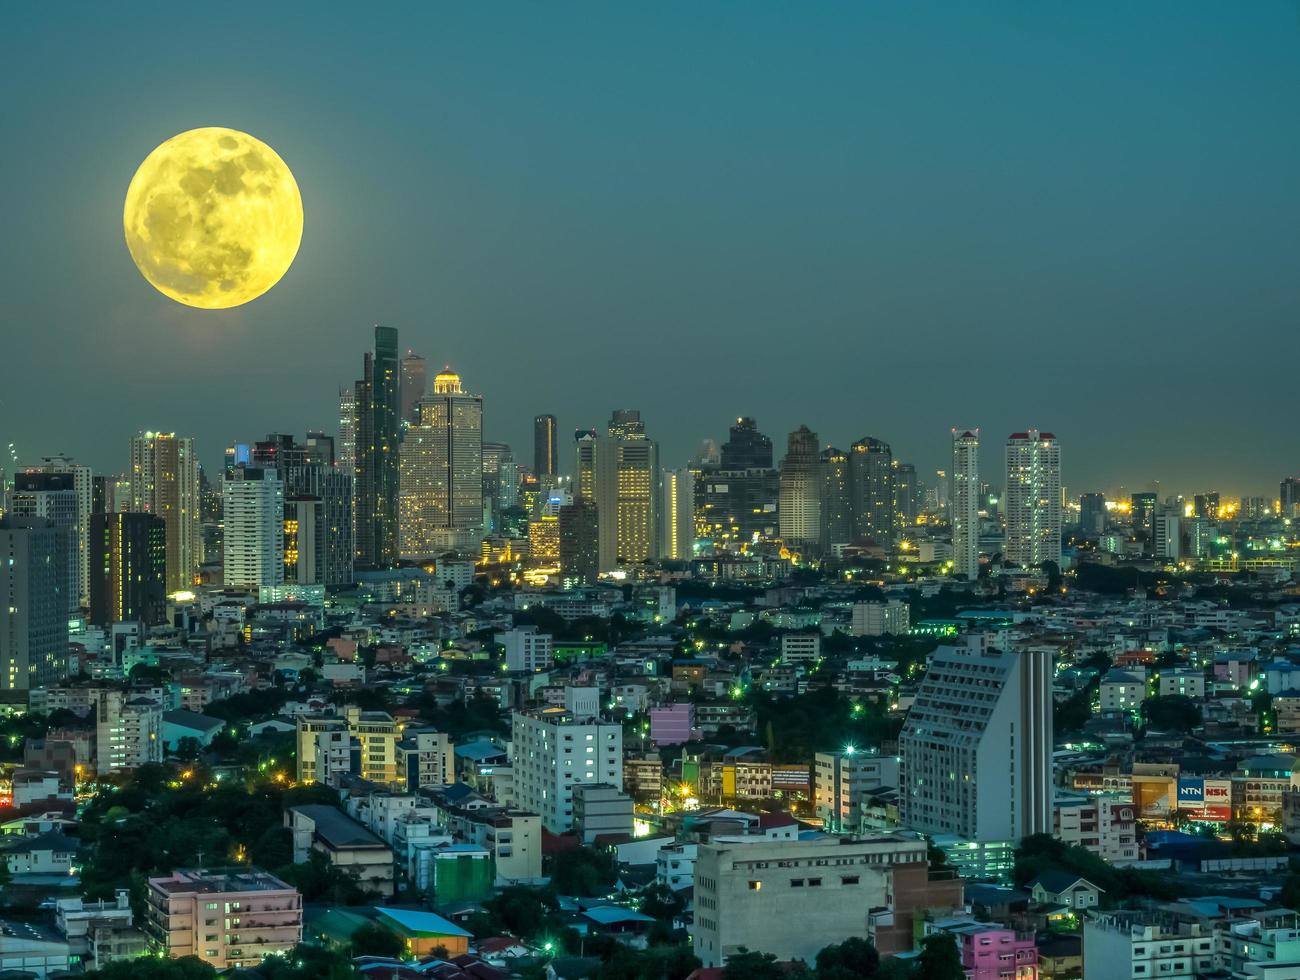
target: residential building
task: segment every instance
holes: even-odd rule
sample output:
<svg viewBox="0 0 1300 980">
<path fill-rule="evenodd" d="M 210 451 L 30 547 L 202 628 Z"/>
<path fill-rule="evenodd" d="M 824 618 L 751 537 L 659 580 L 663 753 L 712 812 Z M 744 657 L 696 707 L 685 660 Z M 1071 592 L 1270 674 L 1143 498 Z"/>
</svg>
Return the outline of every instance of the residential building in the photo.
<svg viewBox="0 0 1300 980">
<path fill-rule="evenodd" d="M 1061 458 L 1059 442 L 1053 434 L 1032 429 L 1010 435 L 1006 447 L 1006 487 L 1004 497 L 1006 528 L 1004 556 L 1007 561 L 1025 568 L 1033 568 L 1049 561 L 1060 566 L 1062 527 L 1061 492 Z"/>
<path fill-rule="evenodd" d="M 778 517 L 780 538 L 793 550 L 820 551 L 822 534 L 821 497 L 821 461 L 817 434 L 803 425 L 788 435 L 786 455 L 781 465 L 779 483 Z"/>
<path fill-rule="evenodd" d="M 534 460 L 533 475 L 539 479 L 558 477 L 558 434 L 556 417 L 551 414 L 544 414 L 534 417 Z"/>
<path fill-rule="evenodd" d="M 495 642 L 503 646 L 506 666 L 512 672 L 534 673 L 548 669 L 554 664 L 554 653 L 553 637 L 549 634 L 541 633 L 536 626 L 518 626 L 506 632 L 495 634 Z"/>
<path fill-rule="evenodd" d="M 74 486 L 74 475 L 70 473 L 20 472 L 14 476 L 14 488 L 9 495 L 7 514 L 16 518 L 45 519 L 55 530 L 60 552 L 60 565 L 66 578 L 59 591 L 69 616 L 79 616 L 85 568 L 85 527 L 80 524 L 81 502 Z"/>
<path fill-rule="evenodd" d="M 852 542 L 854 534 L 852 489 L 852 477 L 848 452 L 828 446 L 819 456 L 820 492 L 821 548 L 822 554 L 834 554 L 836 550 Z"/>
<path fill-rule="evenodd" d="M 932 656 L 900 735 L 901 773 L 900 817 L 904 826 L 926 834 L 954 834 L 974 842 L 1016 842 L 1030 834 L 1051 832 L 1053 795 L 1052 668 L 1051 654 L 997 650 L 989 644 L 987 634 L 966 634 L 960 646 L 939 647 Z"/>
<path fill-rule="evenodd" d="M 331 865 L 355 877 L 361 888 L 386 897 L 392 896 L 395 889 L 394 853 L 383 840 L 334 806 L 325 803 L 288 807 L 284 816 L 284 824 L 292 833 L 295 864 L 308 862 L 312 852 L 321 853 Z"/>
<path fill-rule="evenodd" d="M 1090 912 L 1084 922 L 1084 959 L 1087 978 L 1132 978 L 1157 977 L 1163 980 L 1191 980 L 1216 967 L 1214 928 L 1200 923 L 1180 921 L 1153 911 Z"/>
<path fill-rule="evenodd" d="M 695 520 L 695 478 L 688 468 L 663 470 L 661 480 L 660 522 L 661 536 L 659 553 L 662 558 L 677 561 L 686 560 L 692 558 L 696 533 Z"/>
<path fill-rule="evenodd" d="M 572 789 L 573 807 L 573 829 L 584 845 L 591 845 L 598 837 L 607 836 L 631 835 L 633 830 L 633 800 L 617 786 L 599 783 L 576 783 Z"/>
<path fill-rule="evenodd" d="M 234 478 L 222 481 L 223 529 L 223 580 L 226 585 L 254 590 L 284 583 L 285 557 L 285 502 L 284 485 L 275 468 L 239 467 Z"/>
<path fill-rule="evenodd" d="M 456 782 L 455 753 L 448 734 L 430 728 L 406 728 L 396 746 L 396 752 L 399 771 L 405 774 L 405 787 L 410 793 L 420 789 L 443 786 Z"/>
<path fill-rule="evenodd" d="M 887 548 L 893 545 L 896 527 L 894 504 L 894 473 L 892 449 L 888 443 L 873 437 L 865 437 L 852 444 L 849 454 L 849 464 L 854 533 L 856 537 L 874 540 L 880 547 Z"/>
<path fill-rule="evenodd" d="M 357 761 L 355 774 L 366 780 L 388 786 L 405 786 L 408 775 L 399 762 L 397 746 L 402 736 L 401 726 L 386 712 L 364 711 L 348 705 L 341 715 L 300 715 L 296 720 L 297 781 L 330 783 L 332 774 L 353 771 L 353 756 Z"/>
<path fill-rule="evenodd" d="M 133 437 L 130 446 L 131 461 L 128 510 L 155 514 L 164 520 L 166 527 L 166 579 L 168 593 L 192 588 L 202 557 L 202 549 L 199 531 L 199 466 L 193 439 L 169 433 L 148 431 Z"/>
<path fill-rule="evenodd" d="M 566 584 L 581 585 L 595 585 L 600 571 L 599 516 L 595 502 L 579 498 L 568 504 L 559 507 L 558 551 L 561 580 Z"/>
<path fill-rule="evenodd" d="M 871 792 L 886 788 L 897 788 L 899 784 L 899 757 L 862 751 L 850 747 L 842 751 L 816 752 L 814 760 L 814 794 L 817 816 L 827 831 L 834 833 L 852 833 L 857 831 L 861 820 L 861 807 L 869 799 Z"/>
<path fill-rule="evenodd" d="M 267 956 L 289 952 L 302 941 L 302 898 L 298 891 L 272 875 L 253 867 L 234 871 L 175 870 L 168 876 L 147 879 L 144 931 L 160 954 L 171 957 L 196 956 L 219 970 L 258 965 Z"/>
<path fill-rule="evenodd" d="M 821 633 L 800 633 L 788 632 L 781 634 L 780 645 L 781 662 L 785 664 L 814 664 L 821 658 Z"/>
<path fill-rule="evenodd" d="M 574 815 L 573 790 L 578 783 L 605 783 L 622 790 L 622 727 L 566 708 L 547 708 L 513 715 L 512 732 L 514 763 L 515 797 L 521 808 L 539 813 L 546 829 L 554 833 L 562 833 L 572 828 Z"/>
<path fill-rule="evenodd" d="M 401 358 L 399 367 L 400 405 L 400 422 L 412 425 L 418 421 L 418 410 L 419 402 L 427 392 L 427 370 L 425 357 L 409 349 Z"/>
<path fill-rule="evenodd" d="M 101 688 L 94 692 L 95 716 L 95 756 L 97 773 L 104 774 L 133 769 L 148 764 L 161 762 L 164 756 L 163 707 L 158 701 L 148 697 L 133 695 L 130 691 L 114 688 Z"/>
<path fill-rule="evenodd" d="M 89 623 L 105 627 L 116 622 L 142 622 L 152 627 L 164 621 L 166 610 L 166 525 L 162 518 L 148 513 L 98 512 L 92 514 L 89 541 Z"/>
<path fill-rule="evenodd" d="M 952 429 L 952 492 L 950 496 L 954 576 L 971 580 L 979 577 L 979 521 L 980 483 L 978 459 L 979 455 L 979 429 Z"/>
<path fill-rule="evenodd" d="M 0 689 L 24 691 L 51 685 L 68 674 L 68 578 L 64 564 L 67 554 L 66 539 L 46 518 L 0 517 L 0 594 L 7 600 L 0 603 L 0 668 L 5 672 L 0 679 Z"/>
<path fill-rule="evenodd" d="M 96 507 L 95 490 L 96 479 L 90 467 L 76 462 L 66 455 L 56 455 L 42 458 L 38 465 L 26 468 L 28 472 L 38 472 L 46 474 L 65 474 L 71 477 L 71 484 L 77 500 L 77 511 L 76 524 L 79 539 L 77 545 L 81 575 L 79 594 L 82 603 L 89 602 L 89 578 L 88 571 L 89 549 L 89 532 L 91 516 L 94 512 L 112 510 L 111 501 L 100 501 Z M 15 487 L 19 486 L 15 475 Z"/>
<path fill-rule="evenodd" d="M 657 444 L 646 436 L 639 412 L 632 410 L 615 410 L 604 435 L 586 433 L 577 442 L 576 497 L 595 504 L 597 520 L 598 560 L 600 572 L 612 571 L 624 565 L 643 562 L 658 555 L 659 468 Z M 564 543 L 564 515 L 561 511 L 561 549 Z"/>
<path fill-rule="evenodd" d="M 891 599 L 883 602 L 855 602 L 852 607 L 850 629 L 853 636 L 905 636 L 910 628 L 910 607 L 904 600 Z"/>
</svg>

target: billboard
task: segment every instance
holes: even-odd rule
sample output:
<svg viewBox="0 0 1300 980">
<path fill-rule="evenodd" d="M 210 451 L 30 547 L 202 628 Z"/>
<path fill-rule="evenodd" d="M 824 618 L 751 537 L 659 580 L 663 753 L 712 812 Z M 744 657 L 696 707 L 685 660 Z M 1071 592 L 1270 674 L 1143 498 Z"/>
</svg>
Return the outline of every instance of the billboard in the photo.
<svg viewBox="0 0 1300 980">
<path fill-rule="evenodd" d="M 1206 779 L 1198 778 L 1179 778 L 1178 783 L 1178 809 L 1191 819 L 1214 822 L 1228 822 L 1231 818 L 1231 781 L 1226 779 Z"/>
</svg>

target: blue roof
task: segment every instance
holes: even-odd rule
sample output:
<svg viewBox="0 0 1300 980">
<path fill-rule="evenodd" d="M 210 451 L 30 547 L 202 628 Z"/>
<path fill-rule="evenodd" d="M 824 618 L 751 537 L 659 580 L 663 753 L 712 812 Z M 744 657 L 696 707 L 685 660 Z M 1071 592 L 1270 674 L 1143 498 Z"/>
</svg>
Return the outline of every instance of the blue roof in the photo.
<svg viewBox="0 0 1300 980">
<path fill-rule="evenodd" d="M 583 915 L 595 923 L 602 925 L 609 925 L 638 922 L 647 923 L 654 923 L 654 918 L 634 910 L 616 906 L 600 906 L 585 911 Z"/>
<path fill-rule="evenodd" d="M 409 932 L 415 933 L 441 935 L 472 938 L 472 934 L 446 919 L 433 913 L 424 911 L 381 907 L 376 909 L 378 913 Z"/>
</svg>

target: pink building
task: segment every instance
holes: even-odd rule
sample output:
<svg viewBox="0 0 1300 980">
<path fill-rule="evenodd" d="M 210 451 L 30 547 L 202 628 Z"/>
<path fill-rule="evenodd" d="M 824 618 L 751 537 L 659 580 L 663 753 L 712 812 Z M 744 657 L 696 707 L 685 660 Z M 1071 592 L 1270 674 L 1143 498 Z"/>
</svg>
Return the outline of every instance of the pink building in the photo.
<svg viewBox="0 0 1300 980">
<path fill-rule="evenodd" d="M 1020 933 L 1007 929 L 976 922 L 963 921 L 953 924 L 936 923 L 941 930 L 953 934 L 959 945 L 964 969 L 969 980 L 1039 980 L 1038 952 L 1033 934 Z"/>
<path fill-rule="evenodd" d="M 657 746 L 681 744 L 691 741 L 695 720 L 694 704 L 688 703 L 672 703 L 653 708 L 650 712 L 650 738 Z"/>
</svg>

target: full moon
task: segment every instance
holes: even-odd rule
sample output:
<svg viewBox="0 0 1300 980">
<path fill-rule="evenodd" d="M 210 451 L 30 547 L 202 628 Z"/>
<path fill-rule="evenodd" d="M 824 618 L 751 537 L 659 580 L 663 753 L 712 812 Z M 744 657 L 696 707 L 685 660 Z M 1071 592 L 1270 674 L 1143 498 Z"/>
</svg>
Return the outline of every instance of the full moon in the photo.
<svg viewBox="0 0 1300 980">
<path fill-rule="evenodd" d="M 288 270 L 298 252 L 303 230 L 303 209 L 299 189 L 289 168 L 272 148 L 246 133 L 217 126 L 186 131 L 162 143 L 145 158 L 129 184 L 124 207 L 125 239 L 132 258 L 147 281 L 164 294 L 182 304 L 205 309 L 225 309 L 253 301 L 277 283 Z"/>
</svg>

